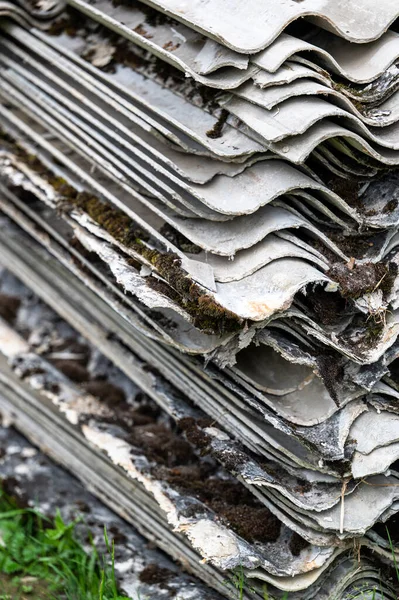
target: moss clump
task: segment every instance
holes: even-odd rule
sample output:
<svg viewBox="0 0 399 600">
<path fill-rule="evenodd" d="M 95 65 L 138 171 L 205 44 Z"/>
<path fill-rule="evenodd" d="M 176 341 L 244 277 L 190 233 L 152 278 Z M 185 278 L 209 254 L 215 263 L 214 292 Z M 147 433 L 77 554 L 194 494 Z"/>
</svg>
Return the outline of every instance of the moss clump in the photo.
<svg viewBox="0 0 399 600">
<path fill-rule="evenodd" d="M 201 248 L 192 242 L 169 224 L 165 224 L 160 230 L 160 234 L 164 236 L 167 239 L 175 246 L 184 252 L 191 254 L 199 254 L 202 250 Z"/>
<path fill-rule="evenodd" d="M 390 263 L 386 264 L 381 262 L 376 264 L 370 263 L 354 264 L 351 269 L 346 263 L 337 263 L 331 266 L 328 272 L 328 276 L 339 283 L 341 295 L 345 298 L 357 299 L 364 295 L 380 289 L 383 293 L 384 300 L 388 297 L 397 274 L 398 268 L 395 263 Z"/>
<path fill-rule="evenodd" d="M 366 325 L 365 342 L 370 345 L 376 343 L 381 337 L 384 331 L 384 319 L 374 317 L 370 319 Z"/>
<path fill-rule="evenodd" d="M 149 248 L 144 242 L 149 241 L 149 235 L 137 225 L 129 216 L 119 209 L 101 200 L 90 192 L 80 192 L 64 179 L 57 176 L 36 157 L 29 154 L 7 134 L 2 134 L 5 145 L 11 146 L 12 151 L 32 169 L 46 179 L 60 197 L 60 202 L 64 201 L 86 213 L 91 218 L 117 241 L 134 251 L 152 265 L 164 281 L 158 279 L 152 276 L 147 278 L 148 285 L 170 298 L 185 310 L 192 318 L 195 326 L 208 333 L 237 332 L 242 326 L 242 322 L 237 315 L 225 309 L 219 304 L 197 284 L 193 282 L 182 268 L 180 259 L 175 253 L 163 253 L 155 249 Z M 137 267 L 137 261 L 129 258 L 130 263 Z"/>
<path fill-rule="evenodd" d="M 111 236 L 124 245 L 128 247 L 135 246 L 143 241 L 148 241 L 149 237 L 147 233 L 143 230 L 127 215 L 121 210 L 101 201 L 95 196 L 87 192 L 80 192 L 73 196 L 69 196 L 69 198 L 75 206 L 79 208 L 89 215 L 95 222 L 106 230 Z"/>
<path fill-rule="evenodd" d="M 73 204 L 85 212 L 119 242 L 135 251 L 151 264 L 164 281 L 151 276 L 147 280 L 148 284 L 157 291 L 167 296 L 183 308 L 193 319 L 195 326 L 209 333 L 221 333 L 238 331 L 241 327 L 241 320 L 233 313 L 225 309 L 210 296 L 197 284 L 193 282 L 182 268 L 180 259 L 175 253 L 163 253 L 155 249 L 148 248 L 143 242 L 148 240 L 148 235 L 139 228 L 130 217 L 118 209 L 106 204 L 91 194 L 84 192 L 72 199 Z"/>
<path fill-rule="evenodd" d="M 226 122 L 229 115 L 228 111 L 226 109 L 222 109 L 220 113 L 220 115 L 218 119 L 212 128 L 206 132 L 207 137 L 213 139 L 217 139 L 221 137 L 222 137 L 223 128 Z"/>
<path fill-rule="evenodd" d="M 179 304 L 192 318 L 195 326 L 208 333 L 221 333 L 238 331 L 242 327 L 242 323 L 238 316 L 224 308 L 187 276 L 186 272 L 181 267 L 181 260 L 175 253 L 163 254 L 156 251 L 151 251 L 150 261 L 157 271 L 163 278 L 165 282 L 153 277 L 149 278 L 149 286 L 166 295 Z"/>
<path fill-rule="evenodd" d="M 71 198 L 75 198 L 78 193 L 76 189 L 63 178 L 56 175 L 39 160 L 36 155 L 28 153 L 14 138 L 2 130 L 0 128 L 0 140 L 4 146 L 14 154 L 31 169 L 48 181 L 48 182 L 60 196 Z"/>
<path fill-rule="evenodd" d="M 60 177 L 55 177 L 53 176 L 49 178 L 49 182 L 58 194 L 63 197 L 72 198 L 76 197 L 78 191 L 72 186 L 64 179 Z"/>
</svg>

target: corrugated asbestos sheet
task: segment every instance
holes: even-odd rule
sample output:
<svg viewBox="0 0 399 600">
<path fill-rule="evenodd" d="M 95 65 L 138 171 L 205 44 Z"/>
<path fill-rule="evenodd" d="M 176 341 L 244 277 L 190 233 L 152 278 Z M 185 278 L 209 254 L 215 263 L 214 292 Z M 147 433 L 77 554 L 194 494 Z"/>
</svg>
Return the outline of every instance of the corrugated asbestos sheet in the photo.
<svg viewBox="0 0 399 600">
<path fill-rule="evenodd" d="M 195 584 L 195 598 L 234 598 L 237 568 L 246 575 L 244 598 L 310 600 L 397 599 L 392 567 L 399 558 L 399 219 L 399 7 L 393 0 L 306 0 L 232 1 L 38 0 L 0 1 L 0 222 L 0 407 L 23 433 L 83 481 L 86 486 L 210 588 Z"/>
<path fill-rule="evenodd" d="M 116 540 L 115 565 L 116 579 L 127 598 L 145 598 L 181 600 L 222 600 L 222 597 L 205 586 L 186 573 L 182 573 L 177 565 L 157 549 L 149 544 L 147 539 L 140 535 L 124 520 L 120 518 L 90 494 L 84 486 L 65 470 L 59 467 L 12 428 L 1 427 L 0 438 L 4 453 L 0 466 L 0 474 L 4 485 L 13 495 L 51 518 L 59 510 L 64 520 L 76 522 L 76 530 L 83 540 L 90 532 L 96 545 L 105 555 L 107 550 L 104 541 L 104 526 L 106 526 L 109 536 Z M 131 386 L 129 390 L 130 397 L 137 397 L 139 390 Z"/>
</svg>

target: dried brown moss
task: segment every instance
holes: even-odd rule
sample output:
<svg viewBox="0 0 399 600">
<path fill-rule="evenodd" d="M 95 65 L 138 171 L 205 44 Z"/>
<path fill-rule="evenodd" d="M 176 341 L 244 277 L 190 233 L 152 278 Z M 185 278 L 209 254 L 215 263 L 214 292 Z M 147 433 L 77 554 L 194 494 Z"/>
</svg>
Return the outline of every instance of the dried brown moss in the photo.
<svg viewBox="0 0 399 600">
<path fill-rule="evenodd" d="M 113 237 L 118 241 L 127 247 L 131 247 L 149 239 L 148 234 L 142 229 L 127 215 L 119 209 L 112 206 L 101 201 L 95 196 L 87 192 L 80 192 L 67 198 L 75 205 L 90 216 L 96 223 L 102 227 Z"/>
<path fill-rule="evenodd" d="M 197 284 L 191 280 L 187 274 L 181 267 L 181 260 L 175 253 L 163 253 L 157 250 L 148 248 L 143 242 L 148 241 L 149 237 L 131 218 L 120 210 L 103 202 L 88 192 L 80 192 L 76 194 L 69 194 L 67 199 L 90 216 L 96 223 L 102 227 L 113 237 L 122 244 L 136 252 L 151 264 L 164 281 L 154 277 L 149 277 L 146 282 L 155 290 L 167 296 L 181 306 L 193 319 L 195 326 L 209 333 L 221 333 L 238 331 L 241 327 L 241 321 L 235 314 L 225 309 L 210 296 Z"/>
<path fill-rule="evenodd" d="M 364 263 L 360 264 L 356 263 L 351 267 L 347 264 L 343 263 L 337 263 L 331 266 L 327 276 L 339 283 L 341 295 L 345 298 L 357 299 L 364 295 L 380 289 L 383 293 L 384 299 L 388 297 L 397 274 L 398 268 L 395 263 L 390 263 L 386 264 L 381 262 L 379 263 Z"/>
<path fill-rule="evenodd" d="M 73 199 L 73 204 L 79 207 L 118 241 L 135 251 L 151 264 L 164 281 L 154 277 L 149 277 L 146 282 L 155 290 L 167 296 L 181 306 L 193 319 L 195 326 L 207 332 L 216 333 L 222 333 L 228 331 L 238 331 L 241 327 L 241 321 L 235 314 L 225 309 L 219 304 L 197 284 L 191 280 L 187 274 L 181 267 L 181 260 L 175 253 L 163 253 L 157 250 L 149 248 L 141 242 L 148 240 L 148 235 L 139 228 L 130 217 L 118 209 L 106 204 L 88 193 L 80 193 Z"/>
<path fill-rule="evenodd" d="M 224 308 L 191 279 L 181 267 L 181 260 L 175 253 L 163 253 L 155 249 L 149 248 L 144 242 L 149 240 L 148 234 L 142 229 L 127 215 L 119 209 L 101 200 L 90 192 L 79 192 L 64 179 L 57 176 L 34 156 L 29 154 L 11 138 L 7 136 L 4 142 L 12 147 L 12 151 L 35 171 L 48 181 L 59 195 L 64 203 L 68 203 L 82 210 L 117 241 L 128 248 L 133 250 L 151 264 L 164 281 L 151 276 L 147 278 L 147 284 L 154 289 L 170 298 L 186 311 L 192 318 L 195 326 L 208 333 L 237 332 L 242 326 L 242 322 L 238 316 Z"/>
<path fill-rule="evenodd" d="M 276 541 L 280 534 L 281 522 L 264 506 L 241 484 L 235 481 L 215 478 L 211 471 L 207 473 L 205 464 L 182 466 L 167 470 L 161 468 L 156 471 L 156 476 L 166 481 L 181 493 L 196 498 L 215 513 L 220 521 L 234 530 L 237 534 L 251 543 L 258 542 L 264 543 Z M 192 507 L 193 515 L 197 514 L 200 509 L 197 505 Z"/>
<path fill-rule="evenodd" d="M 225 309 L 188 277 L 186 273 L 181 268 L 181 259 L 173 253 L 167 254 L 158 253 L 151 257 L 150 261 L 154 266 L 159 274 L 164 278 L 169 288 L 162 282 L 155 278 L 149 278 L 149 285 L 178 303 L 192 317 L 195 326 L 209 333 L 221 333 L 238 331 L 242 326 L 241 320 L 233 313 Z"/>
<path fill-rule="evenodd" d="M 211 443 L 211 439 L 209 435 L 202 431 L 201 425 L 206 427 L 211 425 L 212 421 L 209 423 L 197 423 L 196 419 L 189 417 L 181 419 L 178 423 L 179 428 L 184 432 L 185 436 L 190 443 L 197 448 L 200 449 L 203 454 L 206 454 L 206 450 L 207 450 Z"/>
<path fill-rule="evenodd" d="M 201 248 L 192 242 L 186 237 L 181 233 L 171 226 L 171 225 L 167 223 L 162 226 L 160 230 L 160 234 L 164 236 L 168 240 L 175 246 L 184 252 L 191 254 L 199 254 L 202 250 Z"/>
<path fill-rule="evenodd" d="M 218 119 L 212 128 L 206 132 L 207 137 L 211 138 L 212 139 L 217 139 L 221 137 L 222 137 L 223 132 L 223 128 L 226 122 L 229 115 L 228 111 L 226 109 L 222 109 L 220 113 L 220 115 Z"/>
</svg>

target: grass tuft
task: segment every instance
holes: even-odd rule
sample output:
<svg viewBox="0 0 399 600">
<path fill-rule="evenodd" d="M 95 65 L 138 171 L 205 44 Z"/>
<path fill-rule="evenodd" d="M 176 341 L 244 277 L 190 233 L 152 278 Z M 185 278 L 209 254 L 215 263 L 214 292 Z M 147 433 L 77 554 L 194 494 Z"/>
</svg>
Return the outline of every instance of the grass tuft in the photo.
<svg viewBox="0 0 399 600">
<path fill-rule="evenodd" d="M 78 520 L 66 524 L 58 510 L 54 518 L 49 518 L 32 508 L 19 508 L 18 501 L 6 495 L 0 488 L 0 600 L 111 600 L 130 600 L 119 593 L 115 570 L 115 542 L 109 539 L 107 531 L 104 526 L 105 555 L 99 553 L 89 532 L 89 552 L 83 547 L 77 536 L 76 527 Z M 244 568 L 240 566 L 232 572 L 225 585 L 232 590 L 231 600 L 241 600 L 256 591 L 249 584 Z M 399 584 L 399 568 L 392 539 L 387 527 L 387 533 L 397 580 Z M 364 591 L 354 591 L 353 600 L 365 599 Z M 263 592 L 263 600 L 272 600 L 265 585 Z M 369 600 L 376 600 L 377 589 L 366 595 Z M 289 600 L 289 594 L 285 593 L 279 600 Z M 139 591 L 136 600 L 144 600 Z"/>
<path fill-rule="evenodd" d="M 104 533 L 108 555 L 100 555 L 91 538 L 90 543 L 90 553 L 86 552 L 77 537 L 75 529 L 78 521 L 66 524 L 58 511 L 53 519 L 49 519 L 36 510 L 28 508 L 16 508 L 16 502 L 0 490 L 0 572 L 6 576 L 3 580 L 4 593 L 0 586 L 0 592 L 6 599 L 9 595 L 8 589 L 12 588 L 12 600 L 23 600 L 26 596 L 33 599 L 36 586 L 40 583 L 41 591 L 36 597 L 50 600 L 59 599 L 60 595 L 67 600 L 130 600 L 119 593 L 115 574 L 114 543 L 110 544 L 106 531 Z"/>
</svg>

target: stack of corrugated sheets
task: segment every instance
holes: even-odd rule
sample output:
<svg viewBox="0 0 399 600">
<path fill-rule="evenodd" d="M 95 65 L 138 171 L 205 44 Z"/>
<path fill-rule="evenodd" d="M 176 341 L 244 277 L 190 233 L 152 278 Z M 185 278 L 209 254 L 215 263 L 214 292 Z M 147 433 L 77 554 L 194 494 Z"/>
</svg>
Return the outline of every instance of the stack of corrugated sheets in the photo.
<svg viewBox="0 0 399 600">
<path fill-rule="evenodd" d="M 302 599 L 396 598 L 388 567 L 395 560 L 395 515 L 399 508 L 399 251 L 399 35 L 395 21 L 399 10 L 393 1 L 352 3 L 312 0 L 238 3 L 165 0 L 146 4 L 129 0 L 0 3 L 6 17 L 0 23 L 0 199 L 1 219 L 0 262 L 43 301 L 61 320 L 44 327 L 41 316 L 22 321 L 32 297 L 10 274 L 4 276 L 4 303 L 19 307 L 1 323 L 1 408 L 15 417 L 17 425 L 168 552 L 227 597 L 226 572 L 241 568 L 250 582 L 245 593 L 263 599 L 265 584 L 270 597 Z M 133 382 L 155 403 L 149 412 L 93 382 L 112 380 L 94 350 L 109 359 L 125 382 Z M 68 344 L 87 344 L 84 361 Z"/>
</svg>

